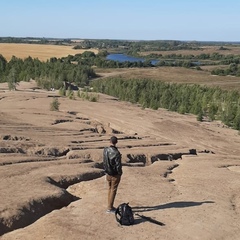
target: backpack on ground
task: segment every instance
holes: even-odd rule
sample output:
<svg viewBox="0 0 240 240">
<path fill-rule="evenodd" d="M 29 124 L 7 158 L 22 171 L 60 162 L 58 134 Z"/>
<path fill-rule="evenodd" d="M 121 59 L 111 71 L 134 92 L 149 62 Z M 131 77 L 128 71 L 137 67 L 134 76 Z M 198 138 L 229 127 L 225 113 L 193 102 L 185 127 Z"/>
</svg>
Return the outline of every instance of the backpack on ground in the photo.
<svg viewBox="0 0 240 240">
<path fill-rule="evenodd" d="M 123 203 L 119 205 L 116 210 L 115 213 L 116 218 L 117 222 L 118 222 L 122 225 L 130 225 L 134 224 L 134 218 L 133 214 L 132 209 L 129 205 L 128 203 Z"/>
</svg>

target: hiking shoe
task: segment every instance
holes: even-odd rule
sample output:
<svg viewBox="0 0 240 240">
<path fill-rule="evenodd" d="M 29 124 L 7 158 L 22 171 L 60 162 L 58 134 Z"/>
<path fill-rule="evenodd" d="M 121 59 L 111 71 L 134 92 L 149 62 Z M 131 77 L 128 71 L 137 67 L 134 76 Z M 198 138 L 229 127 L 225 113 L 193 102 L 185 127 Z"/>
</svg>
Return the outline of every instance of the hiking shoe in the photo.
<svg viewBox="0 0 240 240">
<path fill-rule="evenodd" d="M 105 212 L 107 213 L 111 213 L 115 214 L 116 210 L 114 207 L 113 209 L 109 209 Z"/>
</svg>

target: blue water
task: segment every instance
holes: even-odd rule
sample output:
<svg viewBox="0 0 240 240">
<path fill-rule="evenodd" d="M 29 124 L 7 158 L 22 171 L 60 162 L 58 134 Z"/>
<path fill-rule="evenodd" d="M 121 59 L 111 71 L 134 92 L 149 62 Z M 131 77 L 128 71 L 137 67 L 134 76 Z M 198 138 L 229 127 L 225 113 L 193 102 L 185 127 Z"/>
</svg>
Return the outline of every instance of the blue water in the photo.
<svg viewBox="0 0 240 240">
<path fill-rule="evenodd" d="M 111 60 L 121 62 L 127 62 L 125 61 L 134 62 L 143 62 L 147 59 L 141 58 L 139 58 L 130 56 L 123 54 L 109 54 L 106 58 L 107 60 Z M 157 60 L 151 60 L 151 63 L 154 65 L 159 61 Z"/>
</svg>

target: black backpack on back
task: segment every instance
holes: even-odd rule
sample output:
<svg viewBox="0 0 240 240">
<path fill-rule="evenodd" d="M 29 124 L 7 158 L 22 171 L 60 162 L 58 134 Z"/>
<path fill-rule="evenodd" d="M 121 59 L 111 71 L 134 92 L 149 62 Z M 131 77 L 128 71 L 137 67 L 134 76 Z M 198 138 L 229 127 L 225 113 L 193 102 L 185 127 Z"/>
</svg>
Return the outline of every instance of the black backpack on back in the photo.
<svg viewBox="0 0 240 240">
<path fill-rule="evenodd" d="M 118 222 L 122 225 L 130 225 L 134 224 L 134 218 L 133 214 L 132 209 L 129 205 L 128 203 L 123 203 L 119 205 L 116 210 L 115 213 L 116 218 L 117 222 Z"/>
</svg>

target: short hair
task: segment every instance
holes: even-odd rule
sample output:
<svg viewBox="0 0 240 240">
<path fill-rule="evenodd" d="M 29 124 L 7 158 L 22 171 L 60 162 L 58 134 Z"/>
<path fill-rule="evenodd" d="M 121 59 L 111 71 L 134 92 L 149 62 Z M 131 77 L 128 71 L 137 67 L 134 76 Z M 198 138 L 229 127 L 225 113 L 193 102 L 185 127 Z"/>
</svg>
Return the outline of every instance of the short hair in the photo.
<svg viewBox="0 0 240 240">
<path fill-rule="evenodd" d="M 118 140 L 116 136 L 112 136 L 110 139 L 110 142 L 113 144 L 117 144 Z"/>
</svg>

